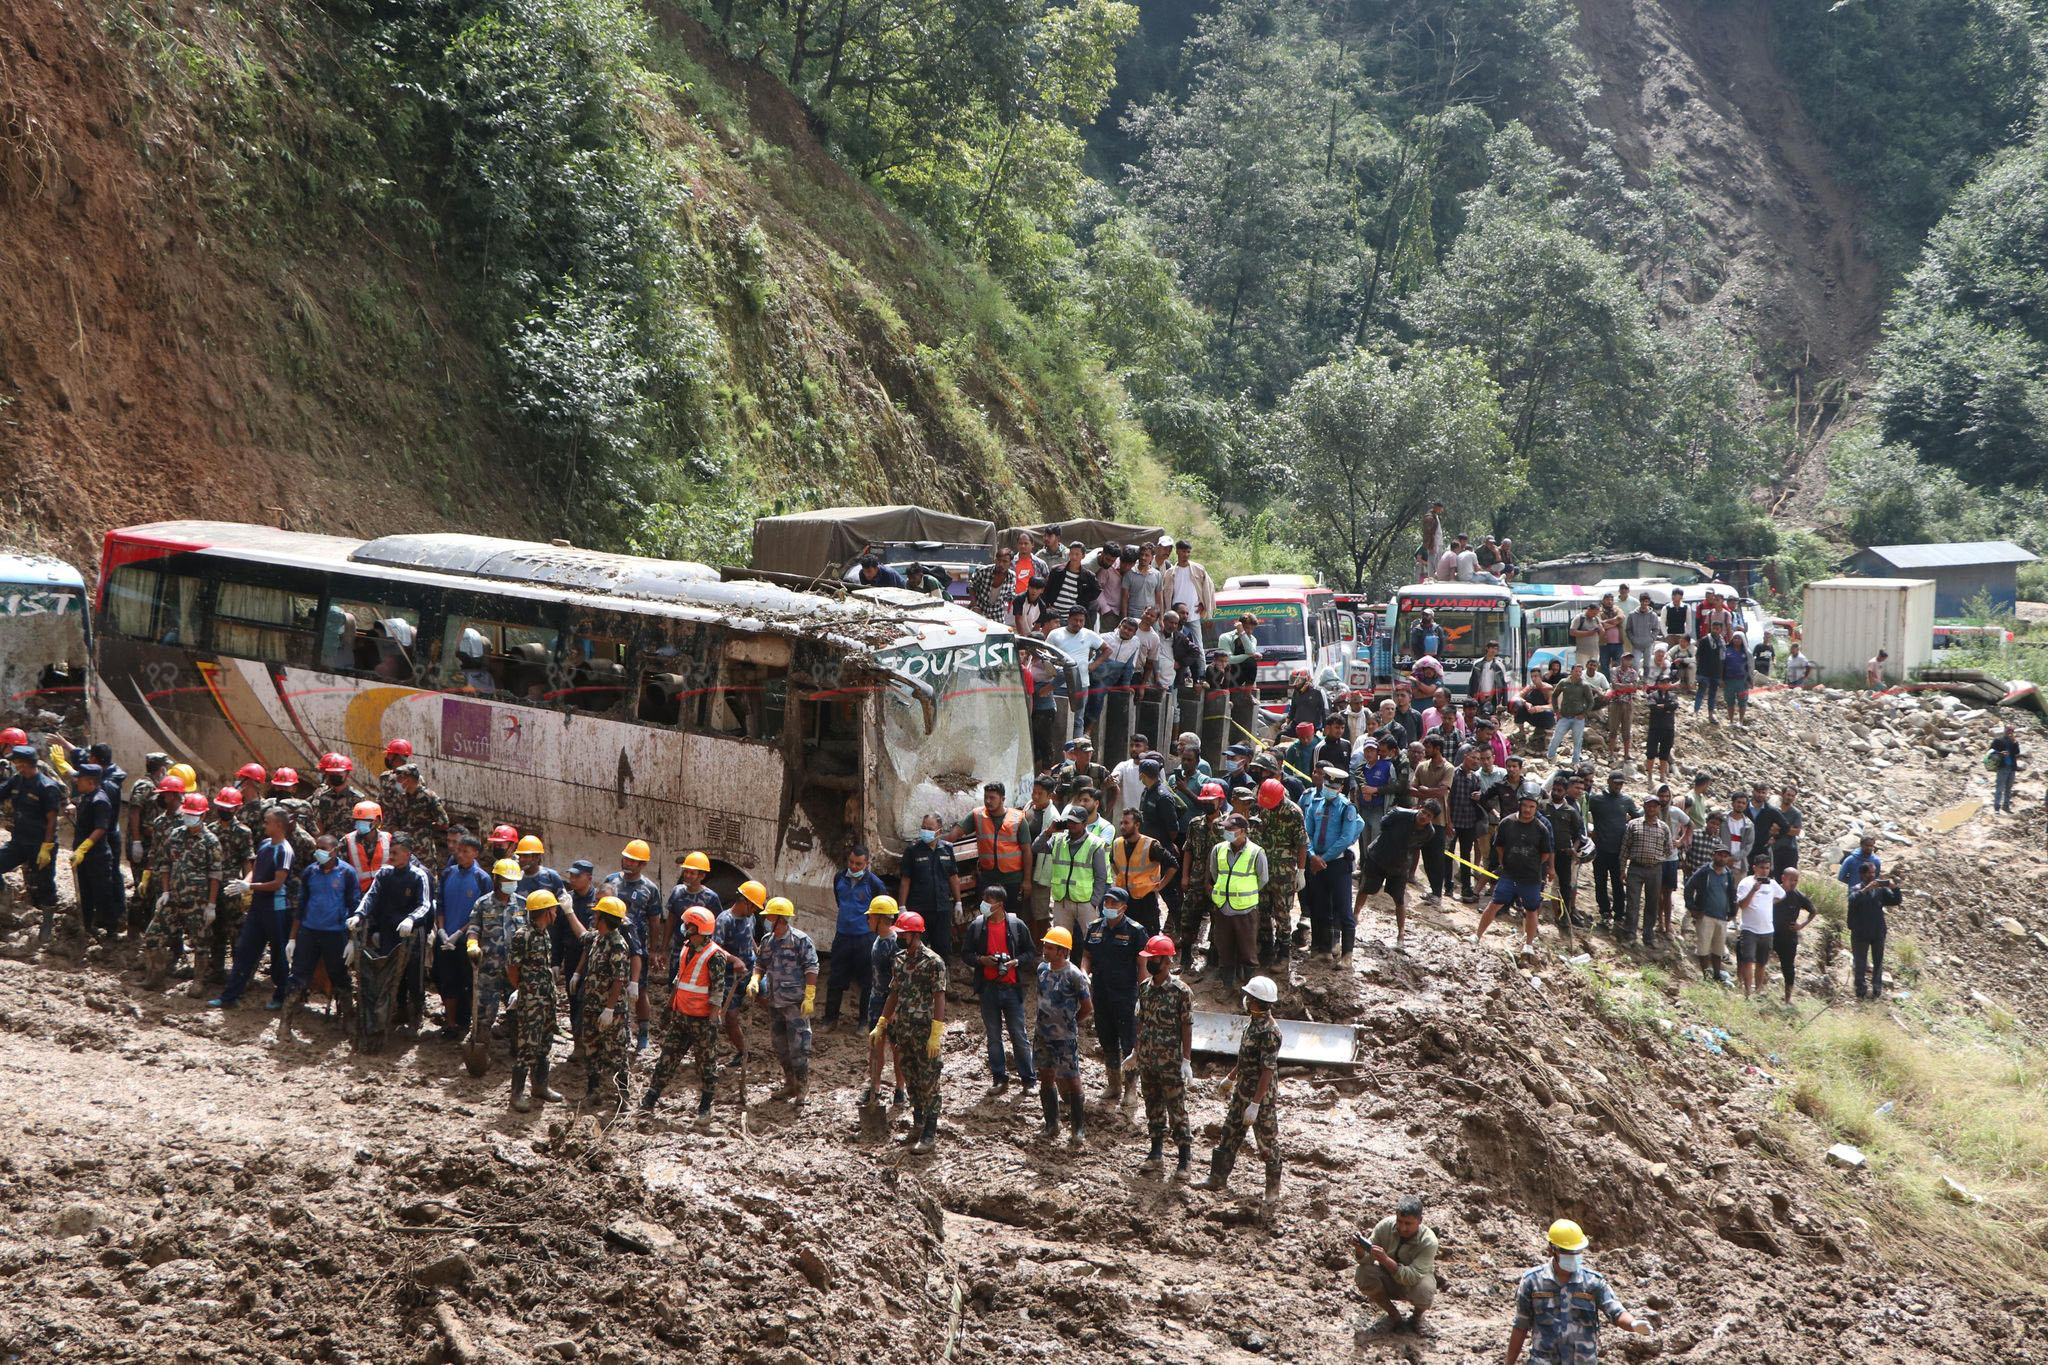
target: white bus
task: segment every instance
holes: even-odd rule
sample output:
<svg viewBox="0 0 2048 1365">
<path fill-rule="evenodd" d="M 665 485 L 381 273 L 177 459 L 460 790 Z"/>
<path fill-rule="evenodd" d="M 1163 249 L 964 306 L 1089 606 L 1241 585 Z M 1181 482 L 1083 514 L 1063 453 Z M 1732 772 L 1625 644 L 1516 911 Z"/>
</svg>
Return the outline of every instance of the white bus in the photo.
<svg viewBox="0 0 2048 1365">
<path fill-rule="evenodd" d="M 1488 642 L 1498 642 L 1514 694 L 1526 676 L 1521 605 L 1508 588 L 1481 583 L 1432 582 L 1403 586 L 1395 595 L 1392 646 L 1396 676 L 1408 675 L 1417 656 L 1412 646 L 1414 633 L 1426 609 L 1445 638 L 1436 658 L 1443 668 L 1444 684 L 1461 697 L 1469 685 L 1472 667 Z"/>
<path fill-rule="evenodd" d="M 652 842 L 661 877 L 684 850 L 705 850 L 722 895 L 750 876 L 793 900 L 822 947 L 833 935 L 832 879 L 849 847 L 862 842 L 887 861 L 931 810 L 956 819 L 978 804 L 981 781 L 1004 780 L 1016 798 L 1031 778 L 1027 706 L 1014 637 L 1002 626 L 942 600 L 888 589 L 841 595 L 807 594 L 689 564 L 461 534 L 396 535 L 365 541 L 224 523 L 173 522 L 109 532 L 96 596 L 91 732 L 129 755 L 158 748 L 193 763 L 212 786 L 250 760 L 311 775 L 319 754 L 332 750 L 354 758 L 361 788 L 373 793 L 387 739 L 405 737 L 455 820 L 477 830 L 502 821 L 542 837 L 557 870 L 580 856 L 609 871 L 630 837 Z"/>
</svg>

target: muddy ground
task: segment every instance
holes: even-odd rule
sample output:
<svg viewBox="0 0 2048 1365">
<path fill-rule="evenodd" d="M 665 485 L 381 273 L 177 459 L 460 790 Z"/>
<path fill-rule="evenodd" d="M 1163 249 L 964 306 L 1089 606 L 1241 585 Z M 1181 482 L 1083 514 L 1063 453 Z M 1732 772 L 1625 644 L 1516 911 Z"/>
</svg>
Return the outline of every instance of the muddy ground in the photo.
<svg viewBox="0 0 2048 1365">
<path fill-rule="evenodd" d="M 1861 1220 L 1830 1194 L 1867 1178 L 1827 1169 L 1798 1117 L 1773 1119 L 1769 1085 L 1674 1035 L 1609 1019 L 1553 944 L 1532 964 L 1469 943 L 1470 907 L 1424 907 L 1407 955 L 1391 953 L 1385 915 L 1363 929 L 1355 970 L 1297 969 L 1283 1012 L 1357 1023 L 1367 1042 L 1356 1069 L 1285 1069 L 1279 1099 L 1288 1177 L 1269 1217 L 1249 1154 L 1225 1197 L 1142 1174 L 1143 1108 L 1094 1109 L 1086 1147 L 1039 1143 L 1035 1096 L 988 1097 L 978 1016 L 964 996 L 952 1001 L 940 1151 L 928 1159 L 861 1139 L 854 1106 L 864 1057 L 853 1029 L 821 1035 L 811 1101 L 795 1111 L 754 1075 L 744 1118 L 728 1087 L 708 1133 L 691 1128 L 672 1098 L 661 1119 L 599 1131 L 576 1111 L 582 1076 L 555 1068 L 573 1103 L 521 1116 L 508 1110 L 504 1070 L 472 1080 L 450 1046 L 431 1040 L 357 1058 L 330 1021 L 302 1015 L 293 1041 L 262 1008 L 212 1013 L 179 991 L 144 994 L 112 964 L 39 953 L 19 928 L 0 962 L 0 1262 L 11 1291 L 0 1308 L 0 1354 L 19 1361 L 856 1360 L 1497 1360 L 1506 1338 L 1513 1285 L 1552 1216 L 1576 1216 L 1596 1239 L 1594 1258 L 1628 1306 L 1660 1315 L 1657 1343 L 1607 1341 L 1623 1360 L 1904 1362 L 2048 1359 L 2042 1300 L 1953 1284 L 1939 1261 L 1883 1261 Z M 1882 828 L 1908 867 L 1944 868 L 1949 886 L 1913 897 L 1901 917 L 1927 945 L 1927 971 L 1981 984 L 2038 1027 L 2048 950 L 1996 923 L 1972 880 L 2041 842 L 2038 788 L 2022 790 L 2035 814 L 1994 823 L 1981 812 L 1938 834 L 1934 818 L 1989 790 L 1972 748 L 1990 718 L 1964 718 L 1952 753 L 1875 741 L 1887 767 L 1848 747 L 1878 712 L 1817 701 L 1765 711 L 1747 733 L 1687 726 L 1679 753 L 1712 753 L 1716 767 L 1776 775 L 1796 736 L 1819 846 L 1860 818 Z M 1424 1337 L 1368 1332 L 1345 1244 L 1410 1190 L 1428 1199 L 1447 1281 Z M 1200 1174 L 1222 1115 L 1224 1060 L 1203 1059 L 1192 1098 Z M 1803 1009 L 1844 988 L 1842 963 L 1804 983 Z M 1089 1055 L 1084 1080 L 1098 1097 L 1102 1071 Z"/>
</svg>

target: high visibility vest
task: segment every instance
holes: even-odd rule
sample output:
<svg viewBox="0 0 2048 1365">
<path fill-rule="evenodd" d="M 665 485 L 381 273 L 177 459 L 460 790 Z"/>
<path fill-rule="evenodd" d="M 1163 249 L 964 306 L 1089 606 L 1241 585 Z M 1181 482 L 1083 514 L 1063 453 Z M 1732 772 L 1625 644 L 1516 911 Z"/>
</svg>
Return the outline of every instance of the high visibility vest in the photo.
<svg viewBox="0 0 2048 1365">
<path fill-rule="evenodd" d="M 712 1014 L 714 1006 L 710 998 L 709 969 L 716 956 L 724 952 L 716 943 L 708 941 L 693 954 L 686 949 L 675 979 L 675 988 L 671 1002 L 672 1009 L 688 1017 L 705 1018 Z"/>
<path fill-rule="evenodd" d="M 1141 833 L 1134 850 L 1120 838 L 1111 845 L 1111 852 L 1115 884 L 1127 890 L 1133 899 L 1142 899 L 1155 893 L 1164 877 L 1153 855 L 1155 840 Z"/>
<path fill-rule="evenodd" d="M 1078 840 L 1064 837 L 1053 840 L 1050 845 L 1050 891 L 1052 901 L 1092 901 L 1095 890 L 1093 855 L 1096 844 L 1092 838 L 1084 837 Z"/>
<path fill-rule="evenodd" d="M 343 840 L 345 857 L 357 873 L 360 880 L 366 885 L 371 877 L 388 861 L 390 842 L 390 832 L 379 830 L 374 848 L 366 851 L 359 842 L 359 835 L 351 830 Z"/>
<path fill-rule="evenodd" d="M 1256 871 L 1258 848 L 1248 841 L 1243 849 L 1234 852 L 1227 843 L 1218 843 L 1214 853 L 1213 901 L 1217 907 L 1239 912 L 1249 911 L 1258 905 L 1260 891 Z"/>
<path fill-rule="evenodd" d="M 1001 874 L 1022 873 L 1025 852 L 1019 837 L 1024 815 L 1018 810 L 1005 810 L 999 829 L 990 818 L 984 807 L 975 812 L 975 826 L 977 838 L 978 864 L 983 871 L 993 871 Z"/>
</svg>

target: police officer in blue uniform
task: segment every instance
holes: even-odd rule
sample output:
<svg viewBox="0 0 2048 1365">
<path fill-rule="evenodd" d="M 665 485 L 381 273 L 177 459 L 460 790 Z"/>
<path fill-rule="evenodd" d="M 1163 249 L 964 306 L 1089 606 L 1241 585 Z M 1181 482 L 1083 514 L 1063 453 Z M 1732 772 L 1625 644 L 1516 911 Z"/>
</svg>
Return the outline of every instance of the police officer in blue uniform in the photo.
<svg viewBox="0 0 2048 1365">
<path fill-rule="evenodd" d="M 72 859 L 83 933 L 109 939 L 118 929 L 122 914 L 121 886 L 115 850 L 118 844 L 118 824 L 110 774 L 101 764 L 89 762 L 75 769 L 74 777 L 77 793 L 74 812 L 74 848 Z"/>
<path fill-rule="evenodd" d="M 0 800 L 10 808 L 10 841 L 0 849 L 0 877 L 16 868 L 23 869 L 31 902 L 43 912 L 38 942 L 47 943 L 51 934 L 56 898 L 54 861 L 59 816 L 65 803 L 65 792 L 55 779 L 41 770 L 35 750 L 26 744 L 13 745 L 8 755 L 15 774 L 0 786 Z"/>
<path fill-rule="evenodd" d="M 603 882 L 605 893 L 619 898 L 627 907 L 624 929 L 631 947 L 632 963 L 627 993 L 636 1017 L 636 1049 L 642 1051 L 648 1047 L 650 1014 L 646 983 L 650 982 L 649 961 L 650 921 L 662 912 L 663 894 L 658 882 L 642 874 L 652 852 L 644 842 L 636 839 L 630 842 L 621 856 L 621 870 L 608 875 Z"/>
<path fill-rule="evenodd" d="M 1125 888 L 1113 886 L 1105 889 L 1101 914 L 1090 925 L 1083 939 L 1082 966 L 1088 974 L 1094 1002 L 1094 1022 L 1106 1072 L 1105 1103 L 1116 1104 L 1121 1100 L 1124 1088 L 1123 1061 L 1135 1051 L 1139 957 L 1150 932 L 1127 914 L 1129 895 Z"/>
<path fill-rule="evenodd" d="M 1583 1253 L 1590 1241 L 1576 1222 L 1560 1218 L 1550 1226 L 1547 1236 L 1549 1259 L 1525 1273 L 1518 1286 L 1512 1330 L 1506 1354 L 1506 1365 L 1517 1365 L 1527 1344 L 1529 1365 L 1594 1365 L 1598 1358 L 1598 1336 L 1603 1318 L 1620 1328 L 1646 1337 L 1654 1334 L 1652 1325 L 1627 1313 L 1602 1276 L 1583 1265 Z"/>
</svg>

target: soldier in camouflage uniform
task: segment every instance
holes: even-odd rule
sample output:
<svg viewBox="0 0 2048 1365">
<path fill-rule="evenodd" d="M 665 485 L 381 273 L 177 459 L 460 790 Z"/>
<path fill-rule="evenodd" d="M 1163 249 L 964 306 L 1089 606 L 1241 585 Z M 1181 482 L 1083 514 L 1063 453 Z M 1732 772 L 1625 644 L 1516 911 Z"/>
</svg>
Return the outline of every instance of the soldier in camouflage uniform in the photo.
<svg viewBox="0 0 2048 1365">
<path fill-rule="evenodd" d="M 921 914 L 910 910 L 899 915 L 894 926 L 902 946 L 892 976 L 892 985 L 876 1030 L 886 1034 L 904 1071 L 914 1111 L 907 1140 L 917 1154 L 933 1151 L 941 1102 L 941 1063 L 947 971 L 945 960 L 924 943 L 925 923 Z"/>
<path fill-rule="evenodd" d="M 1256 931 L 1260 964 L 1269 969 L 1283 968 L 1290 952 L 1293 908 L 1298 873 L 1305 861 L 1307 841 L 1305 823 L 1300 807 L 1286 796 L 1284 785 L 1270 775 L 1270 766 L 1260 759 L 1251 771 L 1262 777 L 1257 811 L 1251 816 L 1251 839 L 1267 852 L 1270 877 L 1260 893 Z M 1268 796 L 1279 797 L 1269 808 Z"/>
<path fill-rule="evenodd" d="M 1186 1112 L 1185 1087 L 1191 1078 L 1192 990 L 1172 972 L 1176 946 L 1166 935 L 1154 935 L 1141 952 L 1148 973 L 1139 986 L 1135 1057 L 1146 1113 L 1151 1152 L 1140 1169 L 1154 1172 L 1163 1168 L 1163 1144 L 1170 1123 L 1177 1154 L 1176 1178 L 1186 1178 L 1191 1160 L 1191 1134 Z"/>
<path fill-rule="evenodd" d="M 354 764 L 346 755 L 330 752 L 318 760 L 323 784 L 309 801 L 312 832 L 316 835 L 330 835 L 339 840 L 353 830 L 353 808 L 364 797 L 349 781 Z"/>
<path fill-rule="evenodd" d="M 436 866 L 445 861 L 449 820 L 443 799 L 423 784 L 417 765 L 406 763 L 382 776 L 393 779 L 397 794 L 394 802 L 383 803 L 386 826 L 394 831 L 407 833 L 412 839 L 415 849 L 432 858 Z"/>
<path fill-rule="evenodd" d="M 164 889 L 162 899 L 142 939 L 146 974 L 144 985 L 148 990 L 160 988 L 171 965 L 173 939 L 181 939 L 194 958 L 190 994 L 203 998 L 206 992 L 204 939 L 208 918 L 219 892 L 222 868 L 220 843 L 213 831 L 205 827 L 206 798 L 194 792 L 183 797 L 178 823 L 161 841 Z"/>
<path fill-rule="evenodd" d="M 506 979 L 512 939 L 519 926 L 520 909 L 513 896 L 521 874 L 517 861 L 504 857 L 492 868 L 495 889 L 474 901 L 465 931 L 465 948 L 474 976 L 473 1036 L 481 1040 L 486 1051 L 500 1005 L 511 992 Z"/>
<path fill-rule="evenodd" d="M 579 974 L 584 1003 L 584 1040 L 587 1069 L 586 1100 L 607 1106 L 614 1117 L 627 1109 L 630 1095 L 631 1023 L 626 992 L 632 954 L 622 926 L 627 913 L 625 903 L 615 896 L 599 897 L 593 908 L 592 926 L 584 932 Z"/>
<path fill-rule="evenodd" d="M 137 893 L 145 905 L 145 924 L 166 889 L 168 870 L 168 835 L 182 824 L 180 809 L 186 789 L 183 779 L 174 773 L 167 773 L 158 783 L 156 807 L 142 814 L 149 832 L 145 870 L 137 885 Z"/>
<path fill-rule="evenodd" d="M 1190 821 L 1181 865 L 1184 886 L 1182 898 L 1181 922 L 1171 936 L 1187 951 L 1187 963 L 1192 973 L 1194 956 L 1200 934 L 1211 908 L 1211 885 L 1214 874 L 1214 849 L 1223 838 L 1222 825 L 1225 790 L 1220 783 L 1208 782 L 1203 785 L 1197 813 Z"/>
<path fill-rule="evenodd" d="M 242 793 L 236 788 L 223 788 L 212 801 L 210 828 L 220 843 L 222 882 L 211 930 L 207 976 L 210 981 L 224 982 L 227 954 L 238 935 L 248 906 L 247 880 L 250 874 L 255 845 L 245 820 Z"/>
<path fill-rule="evenodd" d="M 379 804 L 388 812 L 401 806 L 404 793 L 400 780 L 404 769 L 413 766 L 413 746 L 409 740 L 401 738 L 389 741 L 385 747 L 382 771 L 378 774 Z"/>
<path fill-rule="evenodd" d="M 741 962 L 713 940 L 718 922 L 707 907 L 692 904 L 682 916 L 685 938 L 675 978 L 675 989 L 664 1026 L 660 1054 L 650 1087 L 642 1101 L 642 1110 L 655 1110 L 667 1085 L 689 1054 L 695 1052 L 700 1085 L 697 1118 L 700 1123 L 709 1120 L 714 1097 L 715 1057 L 721 1023 L 734 972 Z"/>
<path fill-rule="evenodd" d="M 1224 1190 L 1248 1125 L 1256 1137 L 1266 1168 L 1266 1197 L 1269 1203 L 1277 1195 L 1282 1169 L 1277 1134 L 1277 1060 L 1282 1040 L 1271 1012 L 1279 992 L 1269 977 L 1255 976 L 1245 984 L 1243 996 L 1249 1015 L 1241 1040 L 1232 1093 L 1219 1142 L 1212 1155 L 1210 1174 L 1197 1189 Z"/>
<path fill-rule="evenodd" d="M 145 755 L 145 771 L 131 785 L 124 799 L 122 819 L 126 827 L 124 843 L 134 889 L 129 899 L 128 930 L 131 938 L 138 938 L 148 922 L 153 901 L 143 880 L 150 866 L 151 850 L 156 837 L 156 818 L 160 812 L 156 802 L 160 783 L 169 765 L 169 757 L 159 751 Z"/>
<path fill-rule="evenodd" d="M 558 1010 L 555 986 L 551 928 L 558 904 L 555 893 L 543 889 L 532 892 L 525 898 L 527 923 L 513 934 L 505 975 L 514 992 L 510 1000 L 514 1044 L 512 1090 L 512 1107 L 521 1113 L 531 1108 L 524 1094 L 529 1071 L 533 1079 L 533 1097 L 542 1102 L 561 1102 L 562 1095 L 548 1087 L 548 1075 Z"/>
</svg>

